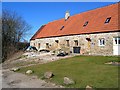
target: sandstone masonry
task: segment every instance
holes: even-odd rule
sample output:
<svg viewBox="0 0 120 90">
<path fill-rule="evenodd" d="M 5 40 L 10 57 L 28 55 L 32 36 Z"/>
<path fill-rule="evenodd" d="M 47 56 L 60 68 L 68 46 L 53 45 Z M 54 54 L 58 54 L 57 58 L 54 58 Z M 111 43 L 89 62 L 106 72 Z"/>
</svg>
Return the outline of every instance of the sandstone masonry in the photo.
<svg viewBox="0 0 120 90">
<path fill-rule="evenodd" d="M 120 32 L 110 32 L 108 33 L 101 33 L 89 34 L 73 35 L 67 36 L 51 37 L 47 38 L 43 38 L 32 40 L 30 41 L 30 45 L 33 46 L 35 46 L 38 50 L 43 49 L 47 49 L 51 51 L 58 49 L 61 49 L 65 51 L 74 53 L 74 47 L 76 47 L 80 48 L 80 54 L 96 55 L 115 55 L 113 54 L 114 50 L 114 42 L 115 44 L 114 38 L 119 37 L 120 37 Z M 100 45 L 101 41 L 103 44 L 105 45 Z M 102 42 L 102 40 L 103 40 L 105 41 Z"/>
</svg>

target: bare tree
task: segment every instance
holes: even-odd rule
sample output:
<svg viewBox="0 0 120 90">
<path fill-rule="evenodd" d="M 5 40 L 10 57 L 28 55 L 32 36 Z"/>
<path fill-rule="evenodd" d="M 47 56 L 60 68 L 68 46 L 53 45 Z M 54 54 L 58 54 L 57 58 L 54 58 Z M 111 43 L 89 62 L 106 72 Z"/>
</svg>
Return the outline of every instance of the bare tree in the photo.
<svg viewBox="0 0 120 90">
<path fill-rule="evenodd" d="M 2 16 L 2 39 L 3 53 L 4 54 L 3 57 L 7 57 L 6 54 L 7 53 L 9 53 L 9 50 L 13 48 L 12 47 L 16 49 L 18 48 L 16 47 L 18 42 L 20 42 L 21 38 L 23 38 L 28 32 L 31 28 L 31 26 L 20 16 L 14 11 L 10 11 L 5 9 L 3 9 Z"/>
</svg>

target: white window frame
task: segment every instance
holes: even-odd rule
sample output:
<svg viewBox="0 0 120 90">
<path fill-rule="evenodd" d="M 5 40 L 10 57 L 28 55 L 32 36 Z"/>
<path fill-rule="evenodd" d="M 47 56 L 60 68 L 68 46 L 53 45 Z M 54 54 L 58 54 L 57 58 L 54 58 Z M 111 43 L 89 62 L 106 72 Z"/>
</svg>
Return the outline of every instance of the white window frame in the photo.
<svg viewBox="0 0 120 90">
<path fill-rule="evenodd" d="M 116 37 L 112 40 L 114 40 L 114 45 L 120 45 L 119 41 L 120 39 L 120 37 Z M 116 44 L 115 40 L 116 38 L 117 42 Z"/>
<path fill-rule="evenodd" d="M 100 38 L 98 41 L 98 46 L 105 46 L 105 39 L 104 38 Z M 104 42 L 104 43 L 103 44 L 103 42 Z"/>
</svg>

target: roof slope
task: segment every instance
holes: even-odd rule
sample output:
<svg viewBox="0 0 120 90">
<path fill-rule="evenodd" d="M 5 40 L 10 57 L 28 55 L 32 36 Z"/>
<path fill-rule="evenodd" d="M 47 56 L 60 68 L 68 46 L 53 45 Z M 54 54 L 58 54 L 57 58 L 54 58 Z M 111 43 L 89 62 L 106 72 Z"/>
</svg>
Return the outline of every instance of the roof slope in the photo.
<svg viewBox="0 0 120 90">
<path fill-rule="evenodd" d="M 101 32 L 116 31 L 120 30 L 120 28 L 118 24 L 118 18 L 120 18 L 120 14 L 118 17 L 118 12 L 120 9 L 120 8 L 117 7 L 120 6 L 120 3 L 115 3 L 117 4 L 114 4 L 100 8 L 98 8 L 94 10 L 92 10 L 85 12 L 72 16 L 70 16 L 70 17 L 66 22 L 65 19 L 62 19 L 51 22 L 47 24 L 41 29 L 39 29 L 39 32 L 35 33 L 37 34 L 33 36 L 35 37 L 30 39 L 32 39 L 41 38 L 57 36 L 70 35 L 81 34 L 94 33 Z M 110 22 L 105 24 L 104 22 L 105 22 L 108 17 L 112 17 L 111 18 Z M 86 21 L 88 21 L 88 25 L 85 27 L 83 27 L 83 26 Z M 63 25 L 65 27 L 61 30 L 60 30 Z"/>
<path fill-rule="evenodd" d="M 36 39 L 37 36 L 40 32 L 45 26 L 46 25 L 42 25 L 39 29 L 32 37 L 30 40 L 32 40 Z"/>
</svg>

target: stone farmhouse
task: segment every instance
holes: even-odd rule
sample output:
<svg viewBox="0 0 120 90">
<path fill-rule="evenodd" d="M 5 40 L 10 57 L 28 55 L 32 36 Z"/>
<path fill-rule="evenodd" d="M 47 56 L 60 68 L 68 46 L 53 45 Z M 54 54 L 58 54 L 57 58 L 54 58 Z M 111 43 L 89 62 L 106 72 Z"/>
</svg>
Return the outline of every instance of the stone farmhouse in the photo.
<svg viewBox="0 0 120 90">
<path fill-rule="evenodd" d="M 30 40 L 30 44 L 31 46 L 35 46 L 38 50 L 43 49 L 47 49 L 52 51 L 55 50 L 59 49 L 69 51 L 72 53 L 76 53 L 92 55 L 120 55 L 120 25 L 119 18 L 120 20 L 120 15 L 118 11 L 120 11 L 120 2 L 117 3 L 103 7 L 88 11 L 78 14 L 71 16 L 70 17 L 70 13 L 67 11 L 65 14 L 65 18 L 59 19 L 61 20 L 56 20 L 48 23 L 48 24 L 41 26 L 40 28 L 33 36 Z"/>
</svg>

